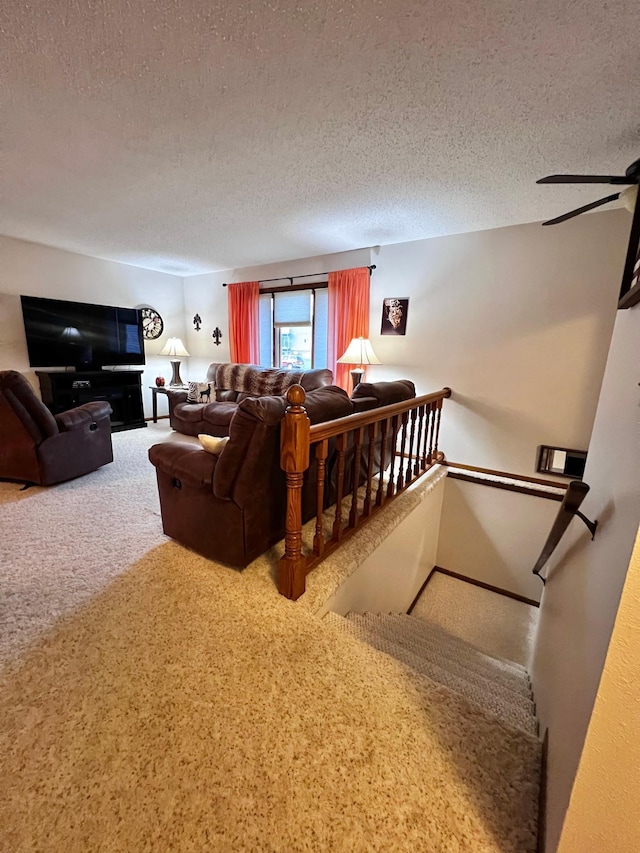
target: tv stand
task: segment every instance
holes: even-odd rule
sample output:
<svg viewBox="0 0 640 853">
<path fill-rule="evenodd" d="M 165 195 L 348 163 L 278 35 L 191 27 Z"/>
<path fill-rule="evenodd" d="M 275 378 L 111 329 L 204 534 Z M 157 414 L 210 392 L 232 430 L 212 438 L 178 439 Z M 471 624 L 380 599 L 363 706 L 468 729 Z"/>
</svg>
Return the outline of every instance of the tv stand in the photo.
<svg viewBox="0 0 640 853">
<path fill-rule="evenodd" d="M 142 378 L 142 371 L 135 370 L 93 370 L 68 372 L 58 371 L 36 371 L 39 380 L 42 399 L 45 404 L 54 415 L 88 402 L 103 400 L 109 402 L 112 408 L 111 427 L 113 432 L 147 426 L 144 417 L 141 382 Z"/>
</svg>

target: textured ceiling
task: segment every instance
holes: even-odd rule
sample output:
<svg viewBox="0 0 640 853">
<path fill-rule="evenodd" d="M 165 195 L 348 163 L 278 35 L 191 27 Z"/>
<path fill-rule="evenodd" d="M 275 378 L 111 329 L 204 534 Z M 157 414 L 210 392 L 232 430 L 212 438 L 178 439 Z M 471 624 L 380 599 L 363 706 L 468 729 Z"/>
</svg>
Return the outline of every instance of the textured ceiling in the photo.
<svg viewBox="0 0 640 853">
<path fill-rule="evenodd" d="M 635 0 L 538 0 L 485 0 L 415 0 L 293 0 L 205 2 L 190 0 L 52 0 L 35 4 L 6 0 L 0 10 L 1 132 L 0 233 L 91 255 L 184 275 L 544 219 L 609 193 L 606 187 L 536 186 L 535 178 L 561 171 L 619 172 L 640 155 L 640 4 Z"/>
</svg>

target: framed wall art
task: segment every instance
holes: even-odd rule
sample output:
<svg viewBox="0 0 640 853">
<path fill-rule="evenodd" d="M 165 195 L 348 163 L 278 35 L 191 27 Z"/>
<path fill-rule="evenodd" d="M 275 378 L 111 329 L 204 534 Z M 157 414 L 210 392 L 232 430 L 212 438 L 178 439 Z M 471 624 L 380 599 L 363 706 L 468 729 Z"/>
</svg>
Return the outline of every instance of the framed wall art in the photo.
<svg viewBox="0 0 640 853">
<path fill-rule="evenodd" d="M 409 298 L 385 298 L 383 302 L 381 332 L 382 335 L 405 335 L 408 311 Z"/>
</svg>

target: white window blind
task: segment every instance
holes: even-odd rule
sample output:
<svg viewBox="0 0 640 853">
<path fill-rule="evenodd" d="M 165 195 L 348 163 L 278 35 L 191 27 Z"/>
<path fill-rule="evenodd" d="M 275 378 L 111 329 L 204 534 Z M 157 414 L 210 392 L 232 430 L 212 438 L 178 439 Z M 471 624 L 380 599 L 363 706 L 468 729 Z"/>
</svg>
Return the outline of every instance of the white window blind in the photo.
<svg viewBox="0 0 640 853">
<path fill-rule="evenodd" d="M 259 363 L 263 366 L 269 366 L 273 365 L 273 345 L 272 322 L 272 298 L 270 293 L 260 294 L 259 301 L 259 354 L 260 358 Z"/>
<path fill-rule="evenodd" d="M 315 368 L 327 368 L 328 338 L 328 288 L 320 288 L 315 291 L 315 298 L 313 352 L 313 363 Z"/>
<path fill-rule="evenodd" d="M 274 294 L 274 324 L 275 328 L 283 326 L 289 327 L 310 325 L 312 316 L 312 290 L 306 291 L 295 291 L 290 293 L 284 292 L 279 292 Z"/>
</svg>

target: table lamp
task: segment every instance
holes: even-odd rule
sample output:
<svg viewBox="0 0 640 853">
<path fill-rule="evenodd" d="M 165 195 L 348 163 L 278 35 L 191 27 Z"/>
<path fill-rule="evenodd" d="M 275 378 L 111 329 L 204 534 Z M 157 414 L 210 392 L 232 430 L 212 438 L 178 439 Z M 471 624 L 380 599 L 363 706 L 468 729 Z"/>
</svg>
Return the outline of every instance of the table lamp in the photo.
<svg viewBox="0 0 640 853">
<path fill-rule="evenodd" d="M 359 365 L 350 371 L 354 390 L 362 381 L 365 371 L 363 365 L 374 364 L 382 364 L 374 352 L 370 343 L 369 339 L 360 337 L 352 339 L 344 354 L 338 359 L 338 363 Z"/>
<path fill-rule="evenodd" d="M 170 361 L 172 368 L 172 377 L 170 382 L 170 386 L 181 386 L 184 384 L 180 376 L 180 362 L 175 356 L 186 357 L 190 355 L 179 338 L 171 337 L 167 342 L 159 354 L 172 357 Z"/>
</svg>

